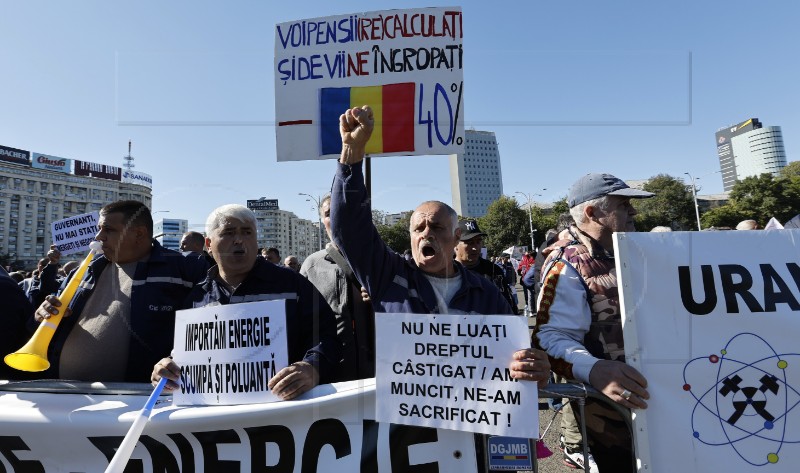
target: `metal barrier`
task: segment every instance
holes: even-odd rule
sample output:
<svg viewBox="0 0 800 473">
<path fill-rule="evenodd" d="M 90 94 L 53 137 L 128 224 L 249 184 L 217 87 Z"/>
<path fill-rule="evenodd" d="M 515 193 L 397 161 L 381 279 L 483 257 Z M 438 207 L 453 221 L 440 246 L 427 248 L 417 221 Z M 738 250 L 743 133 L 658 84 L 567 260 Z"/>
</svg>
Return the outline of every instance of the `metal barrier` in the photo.
<svg viewBox="0 0 800 473">
<path fill-rule="evenodd" d="M 550 383 L 544 388 L 539 389 L 539 398 L 552 399 L 566 398 L 575 402 L 578 406 L 580 421 L 581 434 L 583 439 L 583 451 L 585 470 L 587 472 L 589 467 L 588 456 L 588 446 L 585 419 L 585 407 L 587 398 L 591 398 L 603 403 L 611 407 L 618 412 L 625 421 L 629 431 L 632 433 L 632 422 L 629 410 L 615 402 L 591 386 L 580 383 Z M 536 464 L 533 471 L 538 472 Z"/>
</svg>

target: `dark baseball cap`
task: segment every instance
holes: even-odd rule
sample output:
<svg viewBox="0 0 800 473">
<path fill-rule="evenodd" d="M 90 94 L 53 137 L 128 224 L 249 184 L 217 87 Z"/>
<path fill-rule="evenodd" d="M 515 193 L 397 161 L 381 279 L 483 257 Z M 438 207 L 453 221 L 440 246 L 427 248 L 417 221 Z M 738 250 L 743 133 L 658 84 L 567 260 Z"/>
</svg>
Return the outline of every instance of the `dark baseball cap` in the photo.
<svg viewBox="0 0 800 473">
<path fill-rule="evenodd" d="M 487 236 L 487 234 L 482 232 L 479 228 L 476 220 L 469 219 L 459 221 L 459 228 L 461 229 L 461 233 L 460 240 L 465 241 L 473 238 L 477 236 Z"/>
<path fill-rule="evenodd" d="M 656 195 L 650 192 L 630 188 L 624 181 L 610 174 L 591 173 L 584 176 L 574 183 L 569 190 L 568 199 L 568 206 L 571 208 L 581 203 L 607 195 L 618 196 L 633 198 L 648 198 Z"/>
</svg>

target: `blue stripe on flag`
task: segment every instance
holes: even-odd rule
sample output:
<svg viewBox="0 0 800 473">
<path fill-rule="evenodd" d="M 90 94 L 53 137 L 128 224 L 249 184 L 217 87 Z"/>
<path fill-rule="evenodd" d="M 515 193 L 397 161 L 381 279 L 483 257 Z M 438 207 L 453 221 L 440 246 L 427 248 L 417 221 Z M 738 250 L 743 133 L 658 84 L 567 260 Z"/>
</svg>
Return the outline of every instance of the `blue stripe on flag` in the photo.
<svg viewBox="0 0 800 473">
<path fill-rule="evenodd" d="M 342 146 L 341 143 L 341 136 L 339 130 L 339 117 L 346 110 L 350 108 L 350 88 L 322 88 L 320 92 L 320 132 L 322 155 L 333 154 L 340 154 Z"/>
</svg>

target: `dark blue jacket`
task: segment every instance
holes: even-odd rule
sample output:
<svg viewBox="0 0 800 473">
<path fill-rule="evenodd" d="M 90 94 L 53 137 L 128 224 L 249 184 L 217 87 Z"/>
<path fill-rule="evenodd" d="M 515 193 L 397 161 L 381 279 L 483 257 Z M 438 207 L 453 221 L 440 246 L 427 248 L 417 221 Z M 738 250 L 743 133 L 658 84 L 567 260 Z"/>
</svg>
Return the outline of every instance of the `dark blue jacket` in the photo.
<svg viewBox="0 0 800 473">
<path fill-rule="evenodd" d="M 24 292 L 2 267 L 0 267 L 0 301 L 2 301 L 0 311 L 0 323 L 2 327 L 0 331 L 0 358 L 18 350 L 29 340 L 31 333 L 25 328 L 26 322 L 33 315 L 33 309 Z M 23 371 L 13 369 L 0 360 L 0 379 L 11 379 L 18 380 L 31 379 L 35 376 Z"/>
<path fill-rule="evenodd" d="M 285 299 L 288 355 L 290 363 L 305 361 L 316 367 L 320 376 L 320 383 L 333 383 L 340 352 L 336 336 L 336 322 L 332 311 L 325 300 L 310 282 L 293 270 L 276 266 L 261 258 L 256 258 L 256 262 L 242 283 L 231 294 L 228 288 L 218 282 L 216 278 L 218 268 L 214 267 L 208 272 L 208 277 L 191 292 L 185 308 L 196 308 L 218 303 L 222 305 L 280 299 Z"/>
<path fill-rule="evenodd" d="M 331 202 L 331 228 L 334 242 L 342 251 L 360 282 L 369 292 L 376 312 L 403 313 L 439 313 L 434 290 L 431 285 L 413 260 L 407 260 L 387 247 L 381 239 L 373 224 L 370 206 L 366 202 L 366 191 L 360 164 L 351 166 L 339 164 L 333 184 Z M 449 304 L 449 308 L 467 313 L 488 314 L 513 314 L 511 307 L 491 281 L 468 270 L 454 260 L 455 267 L 462 277 L 462 285 Z"/>
<path fill-rule="evenodd" d="M 170 354 L 174 340 L 174 311 L 181 308 L 194 285 L 204 278 L 207 267 L 201 260 L 190 260 L 175 251 L 164 248 L 154 239 L 148 260 L 137 264 L 134 274 L 131 296 L 130 328 L 131 332 L 128 363 L 124 380 L 130 382 L 148 382 L 154 366 L 160 359 Z M 98 255 L 91 263 L 69 306 L 72 310 L 72 315 L 62 319 L 49 346 L 48 357 L 51 367 L 41 375 L 46 378 L 58 378 L 61 348 L 93 292 L 96 282 L 109 263 L 104 255 Z M 61 285 L 66 285 L 69 278 Z"/>
</svg>

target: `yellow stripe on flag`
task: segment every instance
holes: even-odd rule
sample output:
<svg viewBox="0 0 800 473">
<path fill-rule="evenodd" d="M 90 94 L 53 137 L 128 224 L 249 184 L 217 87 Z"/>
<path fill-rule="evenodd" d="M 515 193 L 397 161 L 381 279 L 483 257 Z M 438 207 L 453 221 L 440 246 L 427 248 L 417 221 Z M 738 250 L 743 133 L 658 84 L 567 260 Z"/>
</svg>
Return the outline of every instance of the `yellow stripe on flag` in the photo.
<svg viewBox="0 0 800 473">
<path fill-rule="evenodd" d="M 369 142 L 366 148 L 366 154 L 375 153 L 381 153 L 383 149 L 382 124 L 383 124 L 382 109 L 382 86 L 371 86 L 367 87 L 351 87 L 350 103 L 351 108 L 365 105 L 369 105 L 373 110 L 375 126 Z"/>
</svg>

